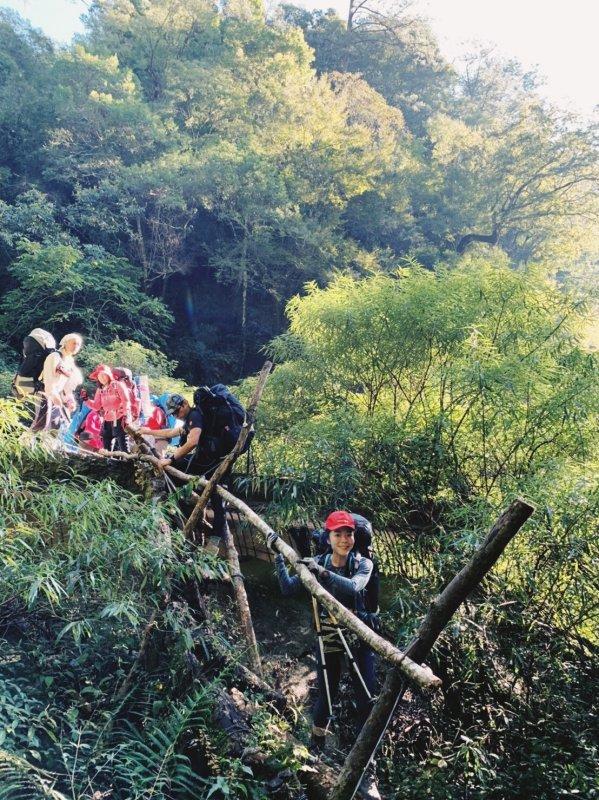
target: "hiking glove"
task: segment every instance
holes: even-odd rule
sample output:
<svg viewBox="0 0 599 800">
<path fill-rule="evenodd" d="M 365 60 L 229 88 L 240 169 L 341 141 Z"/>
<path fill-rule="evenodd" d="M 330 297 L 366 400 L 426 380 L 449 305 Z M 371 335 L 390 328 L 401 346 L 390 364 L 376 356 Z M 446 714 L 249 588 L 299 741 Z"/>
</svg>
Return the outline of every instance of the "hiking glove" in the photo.
<svg viewBox="0 0 599 800">
<path fill-rule="evenodd" d="M 302 558 L 297 561 L 307 567 L 309 571 L 315 575 L 316 577 L 321 578 L 328 574 L 326 569 L 319 564 L 314 558 Z"/>
<path fill-rule="evenodd" d="M 379 617 L 378 613 L 372 612 L 365 612 L 358 615 L 361 620 L 376 633 L 380 633 L 381 629 L 380 617 Z"/>
<path fill-rule="evenodd" d="M 266 542 L 267 546 L 271 551 L 276 552 L 275 548 L 274 547 L 274 542 L 279 538 L 278 534 L 277 534 L 273 531 L 268 534 L 266 538 Z"/>
</svg>

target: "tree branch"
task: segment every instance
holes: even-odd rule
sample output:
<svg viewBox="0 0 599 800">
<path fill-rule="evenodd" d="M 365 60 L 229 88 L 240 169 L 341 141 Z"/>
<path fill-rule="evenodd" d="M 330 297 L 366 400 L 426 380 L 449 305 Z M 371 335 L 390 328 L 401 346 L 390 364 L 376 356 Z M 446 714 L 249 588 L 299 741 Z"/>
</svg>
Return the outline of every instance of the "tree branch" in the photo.
<svg viewBox="0 0 599 800">
<path fill-rule="evenodd" d="M 517 499 L 501 515 L 483 542 L 475 552 L 468 563 L 433 601 L 414 639 L 405 653 L 419 663 L 427 657 L 440 634 L 460 605 L 481 581 L 497 561 L 511 540 L 534 511 L 534 507 L 522 499 Z M 326 795 L 326 800 L 348 800 L 353 797 L 360 778 L 381 741 L 405 688 L 404 678 L 397 668 L 392 668 L 388 674 L 382 691 L 371 713 L 346 759 L 333 792 Z"/>
</svg>

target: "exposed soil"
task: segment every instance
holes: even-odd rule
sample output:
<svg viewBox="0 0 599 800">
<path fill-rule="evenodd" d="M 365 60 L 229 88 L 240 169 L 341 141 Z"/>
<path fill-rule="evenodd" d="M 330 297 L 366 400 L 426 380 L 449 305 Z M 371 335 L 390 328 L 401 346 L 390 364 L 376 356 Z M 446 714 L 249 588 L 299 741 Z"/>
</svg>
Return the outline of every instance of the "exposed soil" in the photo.
<svg viewBox="0 0 599 800">
<path fill-rule="evenodd" d="M 242 566 L 256 634 L 265 671 L 272 685 L 287 696 L 307 713 L 311 702 L 310 691 L 316 680 L 315 659 L 313 655 L 314 639 L 310 606 L 305 595 L 292 598 L 282 598 L 274 572 L 274 567 L 256 559 L 243 560 Z"/>
</svg>

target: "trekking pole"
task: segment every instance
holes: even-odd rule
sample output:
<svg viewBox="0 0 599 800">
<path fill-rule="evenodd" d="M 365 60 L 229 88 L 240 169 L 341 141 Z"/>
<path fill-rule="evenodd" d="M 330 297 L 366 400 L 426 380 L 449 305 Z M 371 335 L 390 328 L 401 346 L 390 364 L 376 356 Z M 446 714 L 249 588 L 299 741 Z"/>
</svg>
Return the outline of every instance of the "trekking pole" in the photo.
<svg viewBox="0 0 599 800">
<path fill-rule="evenodd" d="M 360 671 L 347 640 L 342 632 L 341 627 L 331 615 L 331 617 L 333 624 L 343 646 L 351 666 L 354 670 L 363 688 L 365 693 L 369 700 L 372 700 L 372 695 L 367 686 Z"/>
<path fill-rule="evenodd" d="M 356 674 L 368 699 L 373 700 L 372 696 L 367 687 L 347 641 L 339 625 L 331 614 L 331 618 L 341 642 L 346 652 L 348 659 Z M 372 753 L 359 778 L 351 795 L 347 800 L 353 800 L 368 769 L 373 760 L 375 754 L 386 731 L 397 706 L 403 696 L 405 689 L 405 683 L 404 688 L 397 699 L 390 714 L 384 729 L 380 736 Z"/>
<path fill-rule="evenodd" d="M 319 647 L 320 662 L 323 673 L 329 716 L 325 730 L 327 730 L 332 719 L 333 715 L 333 711 L 325 655 L 322 631 L 316 598 L 312 595 L 312 600 L 315 625 Z"/>
</svg>

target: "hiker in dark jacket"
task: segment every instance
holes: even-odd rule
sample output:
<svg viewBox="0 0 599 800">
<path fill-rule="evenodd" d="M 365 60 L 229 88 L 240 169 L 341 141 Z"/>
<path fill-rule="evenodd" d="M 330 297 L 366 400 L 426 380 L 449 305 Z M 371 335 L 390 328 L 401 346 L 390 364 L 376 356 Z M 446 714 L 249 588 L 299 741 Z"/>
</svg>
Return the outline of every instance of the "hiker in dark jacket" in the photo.
<svg viewBox="0 0 599 800">
<path fill-rule="evenodd" d="M 360 616 L 364 613 L 364 593 L 373 569 L 372 561 L 353 551 L 356 522 L 347 511 L 334 511 L 328 517 L 325 524 L 331 552 L 302 560 L 326 590 L 350 610 Z M 343 664 L 348 653 L 343 641 L 351 637 L 343 629 L 340 636 L 336 622 L 332 619 L 328 610 L 320 607 L 314 599 L 315 625 L 319 639 L 317 650 L 318 695 L 312 712 L 313 726 L 310 747 L 315 754 L 324 751 L 326 735 L 330 721 L 331 707 L 337 697 Z M 362 727 L 370 711 L 376 682 L 374 651 L 361 640 L 354 643 L 351 655 L 355 662 L 350 672 L 356 702 L 358 729 Z M 282 555 L 277 553 L 275 560 L 276 573 L 282 593 L 286 596 L 295 595 L 303 586 L 298 576 L 290 576 Z M 363 796 L 370 799 L 380 798 L 372 772 L 363 777 L 360 787 Z M 269 546 L 276 537 L 274 533 L 268 537 Z"/>
<path fill-rule="evenodd" d="M 380 583 L 380 572 L 378 562 L 372 548 L 373 536 L 373 528 L 371 522 L 362 515 L 350 512 L 355 524 L 354 545 L 352 552 L 356 552 L 373 562 L 373 568 L 370 578 L 362 596 L 362 603 L 363 607 L 358 610 L 358 617 L 376 632 L 380 632 L 379 605 Z M 329 534 L 325 528 L 311 532 L 304 528 L 299 534 L 293 536 L 294 543 L 302 556 L 311 555 L 310 540 L 318 556 L 330 552 Z"/>
<path fill-rule="evenodd" d="M 167 440 L 179 438 L 179 444 L 172 456 L 165 458 L 161 460 L 162 466 L 172 466 L 183 472 L 195 474 L 190 468 L 192 464 L 196 448 L 200 440 L 204 423 L 202 413 L 200 409 L 192 406 L 182 395 L 175 393 L 169 395 L 165 407 L 166 413 L 184 422 L 182 426 L 165 428 L 158 430 L 148 426 L 143 426 L 138 429 L 142 435 L 150 435 L 159 440 Z"/>
<path fill-rule="evenodd" d="M 315 575 L 323 587 L 352 612 L 359 613 L 363 610 L 363 592 L 369 580 L 373 566 L 371 561 L 357 553 L 353 553 L 355 523 L 349 512 L 337 511 L 330 514 L 325 524 L 332 552 L 302 561 Z M 319 607 L 319 618 L 324 640 L 324 665 L 318 648 L 318 696 L 313 711 L 313 722 L 312 747 L 316 750 L 323 749 L 329 714 L 324 674 L 326 669 L 331 700 L 335 700 L 338 690 L 345 650 L 327 610 Z M 369 693 L 373 695 L 375 683 L 374 652 L 360 640 L 356 648 L 355 659 Z M 290 576 L 282 555 L 277 553 L 275 560 L 276 572 L 282 592 L 286 597 L 295 594 L 303 588 L 298 576 Z M 360 726 L 364 723 L 370 709 L 370 701 L 357 676 L 352 673 Z"/>
<path fill-rule="evenodd" d="M 153 430 L 146 426 L 138 429 L 141 434 L 152 435 L 157 439 L 172 439 L 180 436 L 179 444 L 173 455 L 169 458 L 161 459 L 161 466 L 172 466 L 181 471 L 190 474 L 203 475 L 209 478 L 218 463 L 218 459 L 207 471 L 206 464 L 196 458 L 196 453 L 201 439 L 204 426 L 204 416 L 200 407 L 192 406 L 181 394 L 170 394 L 166 404 L 167 412 L 183 422 L 183 426 L 159 430 Z M 224 501 L 215 489 L 211 494 L 210 501 L 213 513 L 213 534 L 210 538 L 209 549 L 217 552 L 225 530 L 226 512 Z M 227 475 L 222 477 L 221 486 L 225 483 Z"/>
</svg>

